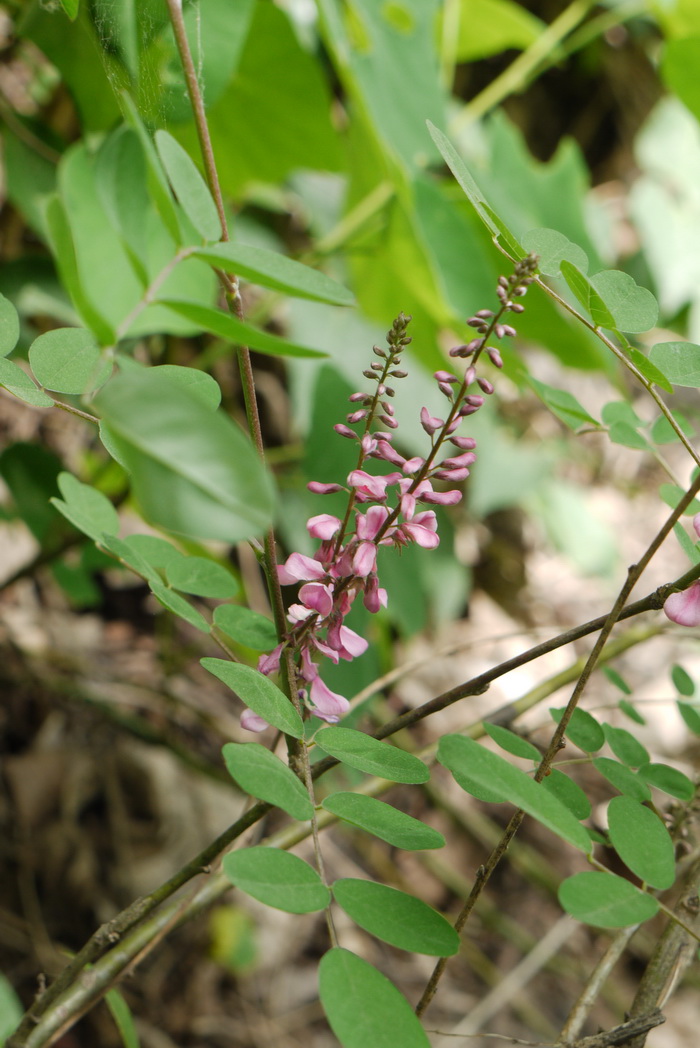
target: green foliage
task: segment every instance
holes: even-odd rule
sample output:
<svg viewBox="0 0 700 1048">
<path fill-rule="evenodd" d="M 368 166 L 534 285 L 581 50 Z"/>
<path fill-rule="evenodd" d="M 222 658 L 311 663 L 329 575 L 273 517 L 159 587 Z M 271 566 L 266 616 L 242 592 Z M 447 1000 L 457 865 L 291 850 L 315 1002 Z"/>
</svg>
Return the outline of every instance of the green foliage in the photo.
<svg viewBox="0 0 700 1048">
<path fill-rule="evenodd" d="M 232 777 L 244 792 L 281 808 L 295 819 L 308 821 L 313 815 L 313 808 L 304 785 L 286 764 L 263 746 L 255 743 L 239 744 L 227 743 L 222 750 L 227 769 Z"/>
<path fill-rule="evenodd" d="M 380 800 L 349 792 L 338 792 L 330 795 L 323 800 L 322 807 L 346 822 L 369 832 L 396 847 L 408 850 L 418 850 L 444 847 L 445 839 L 442 834 L 409 815 Z"/>
<path fill-rule="evenodd" d="M 436 956 L 451 956 L 459 950 L 459 935 L 445 919 L 433 909 L 413 896 L 388 886 L 370 881 L 345 878 L 334 882 L 332 889 L 334 899 L 347 914 L 361 927 L 382 940 L 400 949 Z"/>
<path fill-rule="evenodd" d="M 408 1002 L 389 980 L 367 962 L 344 948 L 334 948 L 324 955 L 319 966 L 319 991 L 322 1004 L 332 1030 L 344 1048 L 367 1048 L 368 1043 L 378 1048 L 393 1048 L 397 1043 L 407 1048 L 429 1048 L 428 1038 Z"/>
<path fill-rule="evenodd" d="M 610 873 L 584 872 L 569 878 L 562 883 L 559 890 L 559 899 L 564 909 L 577 919 L 585 923 L 606 928 L 618 928 L 644 921 L 654 916 L 658 911 L 658 902 L 653 897 L 642 892 L 627 880 Z"/>
<path fill-rule="evenodd" d="M 302 720 L 284 693 L 267 678 L 251 667 L 216 658 L 207 657 L 201 660 L 202 666 L 221 680 L 233 691 L 257 714 L 265 719 L 268 723 L 294 738 L 302 738 L 304 733 Z"/>
<path fill-rule="evenodd" d="M 564 805 L 541 785 L 497 755 L 467 737 L 447 734 L 441 738 L 438 750 L 438 761 L 450 770 L 460 786 L 476 796 L 481 796 L 485 790 L 495 795 L 497 800 L 510 802 L 521 808 L 563 839 L 585 852 L 590 851 L 590 842 L 587 834 L 578 821 Z"/>
<path fill-rule="evenodd" d="M 408 753 L 401 751 L 391 744 L 382 742 L 355 730 L 336 727 L 327 727 L 316 734 L 315 741 L 322 750 L 346 764 L 363 772 L 385 778 L 395 782 L 412 783 L 423 783 L 429 779 L 430 773 L 423 761 Z"/>
<path fill-rule="evenodd" d="M 231 883 L 264 904 L 291 913 L 306 913 L 322 910 L 329 902 L 329 892 L 314 869 L 295 855 L 269 847 L 256 846 L 227 854 L 223 860 L 224 873 Z"/>
<path fill-rule="evenodd" d="M 672 886 L 675 879 L 675 861 L 673 844 L 667 830 L 659 816 L 630 797 L 621 796 L 612 799 L 608 807 L 608 830 L 611 842 L 620 857 L 630 870 L 652 887 L 664 890 Z"/>
</svg>

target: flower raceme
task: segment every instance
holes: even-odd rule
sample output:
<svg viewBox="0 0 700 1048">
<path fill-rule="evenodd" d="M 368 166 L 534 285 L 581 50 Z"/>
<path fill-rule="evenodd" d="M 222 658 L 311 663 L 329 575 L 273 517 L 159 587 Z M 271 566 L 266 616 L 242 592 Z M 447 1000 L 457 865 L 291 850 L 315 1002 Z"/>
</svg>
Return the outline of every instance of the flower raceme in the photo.
<svg viewBox="0 0 700 1048">
<path fill-rule="evenodd" d="M 531 255 L 517 266 L 511 278 L 500 277 L 497 292 L 500 303 L 498 312 L 481 310 L 467 322 L 483 336 L 451 351 L 450 356 L 471 358 L 462 378 L 443 369 L 433 376 L 447 402 L 444 420 L 422 407 L 419 420 L 431 444 L 426 456 L 404 457 L 392 444 L 398 426 L 391 401 L 396 393 L 390 380 L 406 377 L 399 365 L 402 352 L 412 339 L 405 334 L 410 318 L 400 313 L 387 335 L 388 351 L 374 346 L 375 362 L 362 374 L 376 384 L 372 392 L 355 392 L 349 398 L 354 408 L 343 423 L 333 427 L 339 435 L 358 443 L 358 463 L 346 478 L 346 484 L 311 482 L 307 488 L 318 495 L 347 491 L 348 503 L 344 519 L 323 512 L 308 519 L 307 530 L 320 543 L 312 558 L 294 551 L 277 569 L 281 585 L 299 585 L 298 601 L 288 606 L 288 634 L 273 651 L 259 660 L 258 669 L 267 676 L 278 670 L 283 649 L 288 646 L 294 655 L 299 699 L 319 717 L 334 724 L 350 709 L 347 699 L 331 691 L 321 680 L 317 656 L 336 662 L 355 659 L 367 649 L 368 642 L 343 623 L 360 594 L 365 607 L 373 615 L 388 603 L 386 590 L 380 586 L 377 573 L 377 547 L 389 545 L 399 550 L 413 543 L 427 550 L 439 546 L 438 520 L 433 506 L 455 506 L 463 495 L 455 485 L 466 479 L 476 458 L 474 438 L 457 434 L 464 418 L 478 411 L 494 387 L 486 378 L 477 377 L 476 364 L 483 351 L 495 367 L 503 367 L 498 349 L 486 345 L 491 335 L 502 338 L 516 333 L 500 319 L 507 311 L 522 312 L 523 306 L 510 300 L 525 293 L 537 263 Z M 241 725 L 257 732 L 267 726 L 259 717 L 246 710 Z M 394 467 L 387 473 L 369 472 L 366 467 L 371 459 Z M 446 483 L 446 490 L 435 490 L 434 481 Z M 349 427 L 361 424 L 360 434 Z M 386 429 L 373 432 L 378 422 Z"/>
</svg>

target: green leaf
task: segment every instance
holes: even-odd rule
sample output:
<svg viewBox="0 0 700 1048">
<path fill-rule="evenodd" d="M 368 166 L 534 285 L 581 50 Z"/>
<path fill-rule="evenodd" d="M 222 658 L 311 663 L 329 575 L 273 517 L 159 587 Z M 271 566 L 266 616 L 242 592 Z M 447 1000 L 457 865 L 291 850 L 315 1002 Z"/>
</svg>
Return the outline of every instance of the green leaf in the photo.
<svg viewBox="0 0 700 1048">
<path fill-rule="evenodd" d="M 68 17 L 72 21 L 76 20 L 79 10 L 80 0 L 60 0 L 61 6 Z"/>
<path fill-rule="evenodd" d="M 642 375 L 651 383 L 658 385 L 667 392 L 673 393 L 673 386 L 661 369 L 639 350 L 633 347 L 629 347 L 627 351 L 631 361 L 637 368 Z"/>
<path fill-rule="evenodd" d="M 408 1001 L 388 979 L 367 962 L 343 948 L 333 948 L 324 955 L 319 965 L 319 992 L 322 1005 L 332 1030 L 343 1048 L 422 1048 L 430 1048 L 428 1037 Z"/>
<path fill-rule="evenodd" d="M 190 320 L 203 330 L 214 334 L 236 345 L 245 345 L 259 352 L 277 356 L 286 356 L 304 358 L 325 358 L 327 354 L 258 329 L 230 314 L 217 309 L 184 300 L 162 299 L 159 303 Z"/>
<path fill-rule="evenodd" d="M 53 498 L 51 502 L 76 528 L 89 536 L 96 542 L 100 542 L 104 533 L 115 534 L 119 531 L 120 525 L 117 511 L 106 496 L 89 485 L 82 483 L 70 474 L 64 472 L 58 476 L 58 485 L 64 500 Z"/>
<path fill-rule="evenodd" d="M 0 357 L 5 357 L 13 350 L 19 338 L 20 329 L 19 318 L 18 314 L 13 304 L 6 298 L 0 294 Z"/>
<path fill-rule="evenodd" d="M 0 973 L 0 1045 L 4 1044 L 5 1040 L 13 1033 L 21 1020 L 24 1013 L 24 1009 L 12 986 L 5 976 Z"/>
<path fill-rule="evenodd" d="M 494 213 L 487 203 L 483 194 L 463 161 L 448 138 L 436 127 L 427 120 L 427 125 L 431 136 L 447 165 L 479 216 L 492 236 L 505 233 L 509 240 L 517 244 L 517 239 L 507 227 L 501 222 L 496 224 L 493 217 Z M 521 257 L 526 252 L 520 252 Z"/>
<path fill-rule="evenodd" d="M 343 910 L 362 928 L 378 938 L 400 949 L 433 956 L 453 956 L 459 949 L 459 935 L 444 917 L 425 903 L 413 896 L 391 887 L 371 881 L 348 878 L 335 881 L 332 887 L 333 897 Z"/>
<path fill-rule="evenodd" d="M 256 651 L 267 651 L 276 646 L 278 640 L 275 625 L 270 619 L 243 606 L 226 604 L 218 606 L 214 611 L 214 622 L 217 627 L 237 642 Z"/>
<path fill-rule="evenodd" d="M 99 348 L 91 331 L 81 328 L 58 328 L 41 334 L 31 345 L 29 351 L 29 363 L 38 382 L 47 389 L 67 394 L 80 394 L 92 392 L 108 379 L 112 371 L 111 361 L 103 360 Z"/>
<path fill-rule="evenodd" d="M 239 243 L 227 242 L 189 250 L 192 256 L 217 267 L 236 274 L 264 287 L 284 292 L 295 296 L 342 306 L 353 305 L 354 299 L 352 293 L 323 273 L 276 252 Z"/>
<path fill-rule="evenodd" d="M 182 238 L 178 216 L 168 183 L 153 143 L 141 119 L 137 107 L 128 94 L 123 92 L 121 97 L 128 121 L 138 136 L 145 157 L 149 175 L 148 182 L 151 195 L 164 223 L 175 243 L 178 247 L 182 242 Z"/>
<path fill-rule="evenodd" d="M 659 488 L 659 495 L 668 506 L 674 509 L 686 494 L 686 490 L 678 485 L 670 484 L 662 484 Z M 684 514 L 693 514 L 700 513 L 700 503 L 697 499 L 693 499 L 691 503 L 685 509 Z"/>
<path fill-rule="evenodd" d="M 211 628 L 207 621 L 189 602 L 159 581 L 150 580 L 149 584 L 152 592 L 158 601 L 167 609 L 186 621 L 191 625 L 202 632 L 209 633 Z"/>
<path fill-rule="evenodd" d="M 651 799 L 651 793 L 644 780 L 640 778 L 638 774 L 632 771 L 625 765 L 611 758 L 602 757 L 593 759 L 593 766 L 621 793 L 642 802 Z"/>
<path fill-rule="evenodd" d="M 112 989 L 105 994 L 105 999 L 119 1032 L 124 1048 L 139 1048 L 140 1044 L 132 1014 L 124 998 L 118 990 Z"/>
<path fill-rule="evenodd" d="M 688 342 L 674 341 L 655 344 L 649 352 L 649 360 L 675 385 L 687 386 L 696 388 L 700 386 L 700 345 Z"/>
<path fill-rule="evenodd" d="M 599 750 L 605 744 L 605 736 L 602 728 L 596 719 L 589 712 L 577 707 L 574 711 L 566 730 L 566 737 L 583 751 L 589 753 Z M 549 713 L 558 725 L 564 712 L 564 708 L 550 708 Z"/>
<path fill-rule="evenodd" d="M 233 543 L 263 532 L 271 521 L 273 505 L 272 482 L 251 443 L 222 412 L 212 412 L 199 399 L 151 370 L 141 373 L 122 374 L 111 380 L 93 402 L 108 424 L 110 439 L 120 459 L 131 474 L 132 488 L 146 519 L 167 530 L 201 539 L 217 539 Z"/>
<path fill-rule="evenodd" d="M 626 695 L 630 695 L 632 690 L 620 674 L 614 669 L 608 666 L 603 666 L 602 671 L 609 681 L 616 687 Z"/>
<path fill-rule="evenodd" d="M 615 329 L 616 325 L 615 320 L 598 292 L 591 282 L 579 268 L 564 258 L 560 263 L 561 273 L 570 289 L 578 301 L 590 313 L 593 323 L 597 327 L 603 327 L 609 329 Z"/>
<path fill-rule="evenodd" d="M 528 232 L 521 239 L 522 246 L 525 252 L 537 254 L 538 258 L 538 267 L 541 273 L 548 276 L 561 276 L 561 261 L 566 260 L 576 266 L 580 271 L 585 273 L 588 268 L 588 258 L 584 250 L 572 242 L 559 231 L 551 229 L 536 229 Z"/>
<path fill-rule="evenodd" d="M 180 559 L 183 555 L 173 544 L 157 536 L 145 534 L 132 534 L 125 539 L 125 544 L 129 547 L 148 563 L 152 569 L 163 570 L 173 561 Z"/>
<path fill-rule="evenodd" d="M 693 799 L 696 788 L 694 783 L 682 772 L 668 765 L 661 763 L 649 763 L 639 768 L 639 775 L 652 786 L 672 796 L 687 802 Z"/>
<path fill-rule="evenodd" d="M 541 760 L 542 754 L 534 745 L 510 730 L 500 726 L 484 721 L 483 726 L 486 733 L 500 748 L 516 756 L 538 762 Z"/>
<path fill-rule="evenodd" d="M 430 771 L 420 759 L 389 744 L 375 739 L 361 731 L 338 727 L 327 727 L 318 732 L 315 737 L 316 744 L 330 755 L 361 771 L 396 782 L 417 784 L 429 781 Z"/>
<path fill-rule="evenodd" d="M 102 345 L 112 345 L 115 338 L 113 327 L 97 308 L 92 304 L 84 289 L 79 271 L 74 241 L 65 207 L 58 195 L 53 195 L 46 204 L 45 213 L 45 221 L 51 249 L 56 261 L 61 280 L 81 318 Z"/>
<path fill-rule="evenodd" d="M 147 166 L 144 151 L 137 132 L 131 127 L 123 125 L 114 130 L 104 141 L 95 159 L 94 175 L 96 195 L 104 211 L 115 230 L 119 233 L 132 266 L 142 285 L 146 287 L 150 281 L 146 265 L 149 252 L 149 226 L 152 215 L 152 206 L 148 188 Z"/>
<path fill-rule="evenodd" d="M 456 41 L 449 41 L 455 50 L 455 59 L 460 62 L 468 62 L 494 55 L 510 49 L 524 50 L 539 37 L 546 26 L 543 22 L 511 0 L 459 0 L 459 21 Z"/>
<path fill-rule="evenodd" d="M 165 378 L 199 399 L 203 405 L 213 411 L 221 404 L 221 389 L 217 381 L 209 374 L 194 367 L 189 367 L 174 365 L 158 365 L 150 368 L 149 372 Z M 119 357 L 120 366 L 124 366 L 125 358 Z"/>
<path fill-rule="evenodd" d="M 166 567 L 166 577 L 169 585 L 175 589 L 192 595 L 223 600 L 236 596 L 240 588 L 236 578 L 223 566 L 208 558 L 196 556 L 187 556 L 171 561 Z"/>
<path fill-rule="evenodd" d="M 264 904 L 291 913 L 308 913 L 324 909 L 330 901 L 330 893 L 314 869 L 297 856 L 271 847 L 257 846 L 233 852 L 224 856 L 223 869 L 226 876 L 234 885 Z"/>
<path fill-rule="evenodd" d="M 583 407 L 573 395 L 567 391 L 557 389 L 528 376 L 527 380 L 529 384 L 557 418 L 576 432 L 583 426 L 599 428 L 599 424 Z"/>
<path fill-rule="evenodd" d="M 691 539 L 682 524 L 676 523 L 672 528 L 681 548 L 688 558 L 692 565 L 696 565 L 700 563 L 700 551 L 697 544 Z"/>
<path fill-rule="evenodd" d="M 700 711 L 696 706 L 678 701 L 677 704 L 679 711 L 687 727 L 695 734 L 700 735 Z"/>
<path fill-rule="evenodd" d="M 557 768 L 553 768 L 542 781 L 542 785 L 560 801 L 577 819 L 582 820 L 588 818 L 591 813 L 591 805 L 584 791 L 571 779 Z"/>
<path fill-rule="evenodd" d="M 646 439 L 635 429 L 625 422 L 614 422 L 609 428 L 608 433 L 611 442 L 637 450 L 641 450 L 646 451 L 650 450 L 650 446 Z"/>
<path fill-rule="evenodd" d="M 14 395 L 25 402 L 37 407 L 54 407 L 54 400 L 37 387 L 31 378 L 14 362 L 0 358 L 0 385 Z"/>
<path fill-rule="evenodd" d="M 297 820 L 306 821 L 313 817 L 314 809 L 304 785 L 288 766 L 263 745 L 256 743 L 235 744 L 230 742 L 224 746 L 222 751 L 228 772 L 244 792 L 280 808 Z"/>
<path fill-rule="evenodd" d="M 618 706 L 621 711 L 635 723 L 643 725 L 647 723 L 644 717 L 639 712 L 633 704 L 625 700 L 620 700 Z"/>
<path fill-rule="evenodd" d="M 648 289 L 638 286 L 630 275 L 621 271 L 606 270 L 590 278 L 592 286 L 598 293 L 613 317 L 617 329 L 626 332 L 638 333 L 646 331 L 655 326 L 658 319 L 658 304 L 654 296 Z"/>
<path fill-rule="evenodd" d="M 242 701 L 267 722 L 286 734 L 299 739 L 303 737 L 304 731 L 302 720 L 289 699 L 266 677 L 251 667 L 216 658 L 207 657 L 200 660 L 205 669 L 221 680 L 240 697 Z"/>
<path fill-rule="evenodd" d="M 696 118 L 700 121 L 700 87 L 694 74 L 700 62 L 700 35 L 695 34 L 679 39 L 669 39 L 664 47 L 661 69 L 663 77 L 671 91 L 677 96 Z M 682 7 L 681 3 L 673 6 Z"/>
<path fill-rule="evenodd" d="M 370 797 L 349 792 L 337 792 L 324 799 L 321 806 L 344 821 L 367 831 L 394 846 L 407 850 L 416 850 L 440 848 L 445 845 L 445 839 L 442 834 L 389 804 Z"/>
<path fill-rule="evenodd" d="M 666 416 L 661 415 L 654 422 L 651 429 L 651 437 L 654 442 L 658 444 L 666 444 L 675 442 L 679 440 L 679 436 L 669 420 Z M 684 435 L 691 439 L 695 437 L 695 430 L 693 424 L 691 424 L 684 414 L 678 411 L 673 411 L 671 414 L 673 419 L 680 430 Z M 698 504 L 699 509 L 694 512 L 700 511 L 700 504 Z M 669 391 L 672 392 L 672 386 Z"/>
<path fill-rule="evenodd" d="M 678 693 L 686 697 L 689 697 L 695 694 L 696 688 L 695 683 L 693 679 L 682 666 L 675 663 L 671 669 L 671 680 Z"/>
<path fill-rule="evenodd" d="M 598 872 L 582 872 L 566 879 L 559 887 L 559 900 L 563 908 L 577 920 L 599 927 L 618 928 L 640 923 L 652 917 L 658 912 L 659 904 L 655 898 L 641 891 L 630 882 L 612 873 Z"/>
<path fill-rule="evenodd" d="M 657 889 L 664 890 L 671 887 L 675 879 L 675 859 L 673 842 L 661 819 L 652 811 L 629 797 L 621 796 L 612 799 L 608 807 L 608 831 L 611 843 L 626 866 L 644 882 Z"/>
<path fill-rule="evenodd" d="M 616 728 L 606 723 L 603 727 L 606 740 L 608 744 L 619 759 L 628 766 L 634 768 L 646 763 L 650 760 L 649 754 L 643 745 L 626 729 Z"/>
<path fill-rule="evenodd" d="M 100 547 L 111 553 L 118 558 L 131 569 L 151 584 L 162 585 L 162 579 L 158 573 L 147 560 L 131 544 L 129 540 L 122 540 L 110 534 L 103 534 L 99 541 Z"/>
<path fill-rule="evenodd" d="M 457 735 L 448 735 L 441 738 L 438 749 L 438 760 L 454 774 L 460 775 L 456 780 L 464 788 L 464 780 L 473 782 L 477 789 L 498 789 L 501 799 L 521 808 L 556 834 L 576 847 L 586 852 L 590 851 L 590 840 L 586 832 L 571 812 L 540 784 L 502 758 L 471 739 Z"/>
<path fill-rule="evenodd" d="M 222 234 L 221 222 L 211 192 L 194 162 L 186 151 L 167 131 L 158 130 L 155 135 L 155 142 L 158 154 L 177 198 L 189 220 L 205 241 L 218 241 Z"/>
</svg>

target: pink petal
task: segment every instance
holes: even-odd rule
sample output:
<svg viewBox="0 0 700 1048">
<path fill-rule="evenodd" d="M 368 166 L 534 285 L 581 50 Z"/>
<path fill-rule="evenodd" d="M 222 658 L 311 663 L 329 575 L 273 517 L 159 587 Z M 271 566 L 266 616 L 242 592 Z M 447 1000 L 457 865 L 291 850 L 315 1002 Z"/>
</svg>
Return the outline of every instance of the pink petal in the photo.
<svg viewBox="0 0 700 1048">
<path fill-rule="evenodd" d="M 258 662 L 258 671 L 268 676 L 273 673 L 279 671 L 281 652 L 284 645 L 280 643 L 268 654 L 261 655 Z"/>
<path fill-rule="evenodd" d="M 333 607 L 333 591 L 331 587 L 320 583 L 307 583 L 299 590 L 299 596 L 306 608 L 318 613 L 324 618 L 329 615 Z"/>
<path fill-rule="evenodd" d="M 368 576 L 376 568 L 377 550 L 376 545 L 370 541 L 362 541 L 358 546 L 354 556 L 352 564 L 354 574 L 361 578 Z"/>
<path fill-rule="evenodd" d="M 368 647 L 368 641 L 346 626 L 340 626 L 340 638 L 343 650 L 347 653 L 346 658 L 351 659 L 364 654 Z"/>
<path fill-rule="evenodd" d="M 430 549 L 436 548 L 439 544 L 439 538 L 435 532 L 415 523 L 404 523 L 401 528 L 405 535 L 414 541 L 423 548 Z"/>
<path fill-rule="evenodd" d="M 693 521 L 693 526 L 699 539 L 700 537 L 700 512 L 694 516 Z"/>
<path fill-rule="evenodd" d="M 663 608 L 665 614 L 672 621 L 683 626 L 694 627 L 700 625 L 700 581 L 696 581 L 689 588 L 684 591 L 672 594 L 667 599 Z"/>
<path fill-rule="evenodd" d="M 389 511 L 384 506 L 371 506 L 365 514 L 356 513 L 356 533 L 358 538 L 362 540 L 370 540 L 374 539 L 389 516 Z"/>
<path fill-rule="evenodd" d="M 461 501 L 462 497 L 462 492 L 455 489 L 445 492 L 428 492 L 420 496 L 420 501 L 427 504 L 446 505 L 454 505 Z"/>
<path fill-rule="evenodd" d="M 431 416 L 427 408 L 423 407 L 421 410 L 420 415 L 421 424 L 426 433 L 431 436 L 444 425 L 444 420 Z"/>
<path fill-rule="evenodd" d="M 312 536 L 324 540 L 329 540 L 337 533 L 342 523 L 340 519 L 329 514 L 322 514 L 310 517 L 306 524 L 307 529 Z"/>
<path fill-rule="evenodd" d="M 386 590 L 378 586 L 378 581 L 376 575 L 370 577 L 366 586 L 363 602 L 365 607 L 370 613 L 375 614 L 383 607 L 387 607 L 387 594 Z"/>
<path fill-rule="evenodd" d="M 313 493 L 324 494 L 332 493 L 344 490 L 339 484 L 333 483 L 324 483 L 313 481 L 307 484 L 307 489 Z"/>
<path fill-rule="evenodd" d="M 386 498 L 386 494 L 387 478 L 380 476 L 374 476 L 369 474 L 362 470 L 354 470 L 349 474 L 347 479 L 350 486 L 356 489 L 357 493 L 362 495 L 369 496 L 375 499 L 382 500 Z"/>
<path fill-rule="evenodd" d="M 284 565 L 278 565 L 277 569 L 279 580 L 282 585 L 289 585 L 299 581 L 319 580 L 325 576 L 326 572 L 322 565 L 312 558 L 299 553 L 293 553 L 288 558 Z"/>
<path fill-rule="evenodd" d="M 240 723 L 242 728 L 249 731 L 258 733 L 263 731 L 270 726 L 263 718 L 256 714 L 250 709 L 246 708 L 242 713 L 240 717 Z"/>
<path fill-rule="evenodd" d="M 338 694 L 331 691 L 323 682 L 319 676 L 311 683 L 310 698 L 317 716 L 331 723 L 336 723 L 344 713 L 348 711 L 350 707 L 348 700 Z"/>
</svg>

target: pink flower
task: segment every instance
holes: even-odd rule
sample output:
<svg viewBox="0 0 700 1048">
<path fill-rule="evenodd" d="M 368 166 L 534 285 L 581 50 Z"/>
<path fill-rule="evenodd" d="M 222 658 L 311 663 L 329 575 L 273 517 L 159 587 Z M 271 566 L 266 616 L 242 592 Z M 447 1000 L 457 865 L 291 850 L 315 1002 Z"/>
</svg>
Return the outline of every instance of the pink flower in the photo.
<svg viewBox="0 0 700 1048">
<path fill-rule="evenodd" d="M 318 580 L 326 576 L 326 571 L 318 561 L 299 553 L 291 553 L 284 565 L 278 565 L 278 572 L 279 580 L 282 585 L 290 585 L 300 581 Z"/>
<path fill-rule="evenodd" d="M 354 555 L 352 565 L 354 574 L 361 578 L 368 576 L 376 568 L 377 550 L 376 545 L 369 540 L 360 542 Z"/>
<path fill-rule="evenodd" d="M 418 514 L 410 521 L 404 522 L 400 529 L 408 538 L 414 541 L 423 548 L 434 549 L 439 545 L 439 537 L 437 533 L 437 521 L 434 511 L 429 510 Z"/>
<path fill-rule="evenodd" d="M 349 710 L 350 705 L 347 699 L 340 695 L 331 691 L 323 682 L 319 676 L 311 683 L 310 698 L 313 705 L 313 711 L 318 717 L 331 723 L 335 723 Z"/>
<path fill-rule="evenodd" d="M 342 523 L 340 519 L 329 514 L 319 514 L 308 519 L 306 527 L 311 536 L 324 540 L 329 540 L 337 533 Z"/>
<path fill-rule="evenodd" d="M 281 653 L 284 645 L 280 643 L 268 654 L 260 656 L 257 667 L 260 672 L 268 676 L 279 670 Z"/>
<path fill-rule="evenodd" d="M 348 661 L 363 654 L 367 650 L 368 642 L 356 632 L 341 624 L 341 620 L 337 619 L 328 629 L 328 644 L 338 653 L 340 657 Z"/>
<path fill-rule="evenodd" d="M 426 433 L 431 436 L 444 425 L 444 420 L 437 417 L 431 416 L 427 408 L 424 406 L 421 410 L 420 415 L 421 424 Z"/>
<path fill-rule="evenodd" d="M 426 492 L 420 496 L 420 501 L 428 504 L 447 505 L 456 505 L 463 497 L 460 491 L 454 489 L 444 492 Z"/>
<path fill-rule="evenodd" d="M 356 531 L 357 537 L 361 540 L 370 540 L 374 539 L 389 516 L 389 511 L 383 506 L 371 506 L 364 515 L 360 513 L 356 513 Z"/>
<path fill-rule="evenodd" d="M 242 712 L 240 719 L 241 727 L 246 730 L 258 733 L 263 731 L 270 726 L 263 718 L 256 714 L 251 709 L 247 708 Z"/>
<path fill-rule="evenodd" d="M 671 621 L 684 626 L 692 627 L 700 625 L 700 581 L 695 581 L 689 588 L 684 591 L 671 594 L 667 599 L 663 608 L 665 614 Z"/>
<path fill-rule="evenodd" d="M 363 602 L 365 607 L 370 613 L 375 614 L 383 607 L 387 607 L 387 594 L 386 590 L 378 585 L 378 580 L 376 575 L 371 575 L 365 588 Z"/>
<path fill-rule="evenodd" d="M 700 539 L 700 512 L 694 516 L 692 523 L 698 537 Z"/>
<path fill-rule="evenodd" d="M 397 474 L 391 474 L 384 476 L 374 476 L 362 470 L 354 470 L 347 476 L 348 483 L 351 487 L 355 488 L 358 496 L 364 496 L 371 499 L 382 501 L 386 499 L 386 489 L 388 485 L 395 482 Z"/>
<path fill-rule="evenodd" d="M 343 490 L 342 486 L 336 483 L 324 483 L 313 481 L 307 484 L 308 490 L 314 493 L 323 494 L 327 494 L 337 492 Z"/>
<path fill-rule="evenodd" d="M 308 583 L 301 587 L 299 594 L 301 600 L 306 607 L 319 614 L 324 618 L 329 615 L 333 607 L 333 599 L 334 595 L 331 587 L 320 583 Z"/>
</svg>

